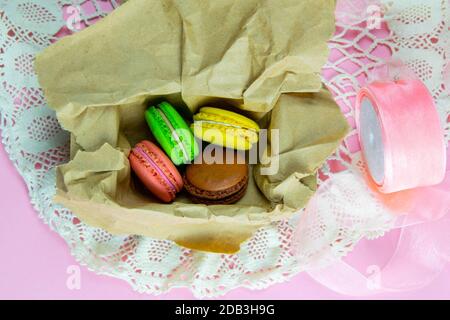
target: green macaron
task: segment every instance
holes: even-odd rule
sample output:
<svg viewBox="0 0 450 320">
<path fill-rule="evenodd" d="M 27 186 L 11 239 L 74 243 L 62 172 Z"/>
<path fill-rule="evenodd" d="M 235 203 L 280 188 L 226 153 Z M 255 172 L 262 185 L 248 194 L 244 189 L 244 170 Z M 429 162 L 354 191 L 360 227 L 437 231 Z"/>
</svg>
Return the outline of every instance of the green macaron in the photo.
<svg viewBox="0 0 450 320">
<path fill-rule="evenodd" d="M 167 102 L 162 102 L 156 106 L 152 106 L 147 109 L 145 113 L 145 117 L 149 127 L 154 136 L 163 149 L 171 159 L 175 165 L 187 164 L 196 158 L 199 152 L 199 147 L 189 126 L 172 105 Z"/>
</svg>

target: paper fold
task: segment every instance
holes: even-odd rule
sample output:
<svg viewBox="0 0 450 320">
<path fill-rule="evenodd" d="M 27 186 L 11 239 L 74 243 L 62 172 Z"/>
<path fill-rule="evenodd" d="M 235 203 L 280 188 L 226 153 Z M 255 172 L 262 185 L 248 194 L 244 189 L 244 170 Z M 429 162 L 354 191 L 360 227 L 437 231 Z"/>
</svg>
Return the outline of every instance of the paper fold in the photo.
<svg viewBox="0 0 450 320">
<path fill-rule="evenodd" d="M 71 209 L 80 219 L 94 226 L 103 228 L 114 234 L 133 234 L 172 240 L 186 247 L 215 252 L 232 253 L 259 228 L 289 216 L 304 206 L 315 190 L 315 172 L 337 147 L 347 132 L 348 126 L 338 107 L 320 82 L 320 70 L 328 55 L 327 42 L 334 30 L 334 0 L 249 0 L 245 1 L 233 0 L 198 1 L 189 0 L 130 0 L 95 25 L 75 35 L 61 39 L 38 56 L 34 65 L 49 105 L 54 109 L 61 124 L 72 135 L 71 162 L 58 168 L 56 201 Z M 181 114 L 188 118 L 200 107 L 206 105 L 238 107 L 246 115 L 267 124 L 268 129 L 280 129 L 279 154 L 268 154 L 266 161 L 279 160 L 279 171 L 272 175 L 261 175 L 261 165 L 254 165 L 247 194 L 238 204 L 229 206 L 213 206 L 193 205 L 184 194 L 173 204 L 163 205 L 146 192 L 130 172 L 127 156 L 131 146 L 143 139 L 153 139 L 142 116 L 148 104 L 162 99 L 170 101 L 178 107 Z"/>
</svg>

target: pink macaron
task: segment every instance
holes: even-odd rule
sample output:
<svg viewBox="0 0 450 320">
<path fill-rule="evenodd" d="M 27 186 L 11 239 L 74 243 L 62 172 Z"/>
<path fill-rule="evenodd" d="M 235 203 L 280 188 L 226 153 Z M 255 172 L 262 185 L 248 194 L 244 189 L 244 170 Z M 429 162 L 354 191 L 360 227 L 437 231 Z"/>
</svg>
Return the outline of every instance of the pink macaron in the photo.
<svg viewBox="0 0 450 320">
<path fill-rule="evenodd" d="M 175 198 L 177 193 L 183 189 L 183 181 L 181 176 L 176 167 L 160 148 L 150 141 L 142 141 L 133 148 L 129 156 L 130 166 L 149 191 L 162 201 L 167 203 L 172 202 Z"/>
</svg>

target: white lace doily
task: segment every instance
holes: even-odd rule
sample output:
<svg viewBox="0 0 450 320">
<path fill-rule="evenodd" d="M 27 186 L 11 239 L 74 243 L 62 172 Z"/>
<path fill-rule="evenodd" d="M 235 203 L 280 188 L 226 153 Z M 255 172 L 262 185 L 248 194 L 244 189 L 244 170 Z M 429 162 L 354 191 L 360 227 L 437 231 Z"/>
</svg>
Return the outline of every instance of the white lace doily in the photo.
<svg viewBox="0 0 450 320">
<path fill-rule="evenodd" d="M 217 296 L 239 286 L 258 289 L 286 280 L 311 266 L 311 259 L 319 257 L 322 262 L 329 263 L 348 253 L 361 238 L 377 236 L 389 229 L 392 222 L 388 216 L 370 219 L 353 212 L 310 217 L 302 222 L 302 231 L 306 242 L 302 250 L 302 261 L 296 261 L 292 252 L 291 241 L 294 226 L 300 216 L 258 231 L 254 237 L 244 244 L 240 253 L 235 255 L 205 254 L 181 248 L 169 241 L 162 241 L 136 236 L 113 236 L 100 229 L 93 228 L 81 222 L 68 210 L 54 204 L 51 200 L 55 191 L 55 166 L 68 160 L 69 137 L 59 126 L 54 114 L 47 106 L 32 67 L 34 55 L 58 39 L 55 35 L 69 33 L 61 12 L 70 5 L 80 8 L 79 15 L 83 26 L 92 24 L 97 19 L 119 5 L 117 0 L 0 0 L 0 124 L 4 146 L 14 164 L 26 182 L 32 203 L 45 223 L 64 238 L 76 259 L 93 271 L 127 280 L 137 291 L 158 294 L 174 287 L 189 287 L 197 297 Z M 408 57 L 407 63 L 418 73 L 431 89 L 438 103 L 446 128 L 449 102 L 442 89 L 441 67 L 445 60 L 444 40 L 448 38 L 448 16 L 446 0 L 395 0 L 386 5 L 392 35 L 380 35 L 378 31 L 365 28 L 365 18 L 357 17 L 351 22 L 337 22 L 338 29 L 330 44 L 337 58 L 330 61 L 324 69 L 324 80 L 335 96 L 352 125 L 352 108 L 355 92 L 365 81 L 370 70 L 385 62 L 374 48 L 389 47 L 397 57 Z M 357 162 L 359 152 L 350 147 L 356 138 L 354 130 L 320 172 L 320 179 L 325 179 Z M 352 73 L 348 73 L 342 66 L 349 63 L 353 64 Z M 371 222 L 362 228 L 360 221 Z"/>
<path fill-rule="evenodd" d="M 450 0 L 423 0 L 419 1 L 403 0 L 395 0 L 393 1 L 386 1 L 388 10 L 386 18 L 392 31 L 392 47 L 394 57 L 399 58 L 411 69 L 415 72 L 426 85 L 431 92 L 436 102 L 442 123 L 449 141 L 450 123 L 450 89 L 444 85 L 444 71 L 450 59 Z"/>
</svg>

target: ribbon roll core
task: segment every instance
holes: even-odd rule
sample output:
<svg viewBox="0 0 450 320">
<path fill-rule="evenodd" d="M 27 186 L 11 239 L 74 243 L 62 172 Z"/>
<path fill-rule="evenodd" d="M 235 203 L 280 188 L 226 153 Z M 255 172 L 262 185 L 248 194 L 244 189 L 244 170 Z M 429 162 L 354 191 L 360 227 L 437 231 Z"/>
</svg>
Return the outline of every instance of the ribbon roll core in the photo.
<svg viewBox="0 0 450 320">
<path fill-rule="evenodd" d="M 360 90 L 356 103 L 356 120 L 363 156 L 372 178 L 380 192 L 391 193 L 414 188 L 435 185 L 444 180 L 446 167 L 446 149 L 443 130 L 441 126 L 438 114 L 431 95 L 425 85 L 420 80 L 402 80 L 394 82 L 375 82 Z"/>
</svg>

